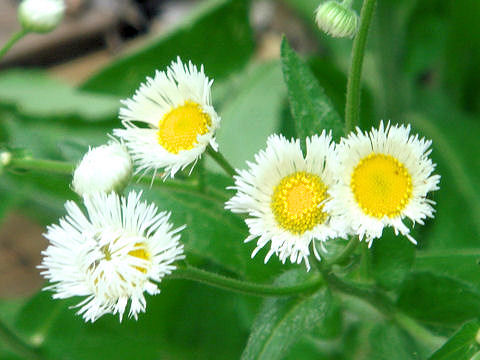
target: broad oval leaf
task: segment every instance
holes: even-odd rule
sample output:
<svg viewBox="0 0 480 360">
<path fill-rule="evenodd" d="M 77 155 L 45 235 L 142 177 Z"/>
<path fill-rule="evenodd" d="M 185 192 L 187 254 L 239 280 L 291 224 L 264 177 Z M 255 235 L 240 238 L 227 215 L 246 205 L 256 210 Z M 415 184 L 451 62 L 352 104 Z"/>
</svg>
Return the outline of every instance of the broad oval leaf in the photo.
<svg viewBox="0 0 480 360">
<path fill-rule="evenodd" d="M 395 236 L 392 229 L 388 227 L 384 232 L 381 239 L 374 241 L 372 249 L 371 264 L 372 274 L 379 285 L 387 289 L 394 289 L 400 285 L 410 270 L 415 258 L 415 253 L 416 247 L 403 236 Z"/>
</svg>

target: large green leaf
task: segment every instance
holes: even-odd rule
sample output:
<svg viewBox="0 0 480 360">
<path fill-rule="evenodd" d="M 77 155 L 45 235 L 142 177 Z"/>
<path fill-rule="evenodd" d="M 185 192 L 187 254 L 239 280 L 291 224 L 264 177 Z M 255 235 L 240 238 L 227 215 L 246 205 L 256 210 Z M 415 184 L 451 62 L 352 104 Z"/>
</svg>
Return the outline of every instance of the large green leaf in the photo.
<svg viewBox="0 0 480 360">
<path fill-rule="evenodd" d="M 371 265 L 372 274 L 379 285 L 388 289 L 393 289 L 400 285 L 409 271 L 415 259 L 415 255 L 416 247 L 403 236 L 396 236 L 390 228 L 384 231 L 382 238 L 375 241 L 372 248 Z"/>
<path fill-rule="evenodd" d="M 242 355 L 242 359 L 268 359 L 270 360 L 282 358 L 293 344 L 294 344 L 304 335 L 313 330 L 315 326 L 320 325 L 324 319 L 324 315 L 329 309 L 331 302 L 331 295 L 327 289 L 324 288 L 312 294 L 289 298 L 266 299 L 252 327 L 251 333 L 246 347 Z M 293 270 L 283 274 L 277 279 L 277 284 L 287 285 L 291 285 L 305 280 L 307 276 L 303 270 L 299 271 Z"/>
<path fill-rule="evenodd" d="M 86 324 L 68 305 L 77 303 L 82 299 L 52 300 L 49 292 L 39 293 L 29 301 L 19 315 L 16 325 L 16 330 L 25 340 L 37 345 L 46 359 L 69 359 L 74 360 L 107 359 L 152 359 L 156 358 L 191 359 L 205 358 L 226 359 L 238 358 L 241 348 L 247 337 L 246 329 L 231 324 L 239 324 L 235 304 L 235 296 L 222 291 L 178 280 L 160 283 L 162 293 L 155 296 L 147 296 L 147 312 L 139 315 L 138 321 L 124 318 L 120 324 L 117 316 L 105 315 L 95 322 Z"/>
<path fill-rule="evenodd" d="M 26 117 L 39 121 L 39 118 L 58 121 L 69 119 L 79 119 L 87 121 L 98 121 L 116 118 L 120 103 L 118 98 L 113 96 L 94 94 L 76 89 L 62 82 L 52 78 L 40 71 L 28 70 L 10 70 L 0 73 L 0 107 L 9 108 Z"/>
<path fill-rule="evenodd" d="M 185 61 L 190 60 L 196 64 L 203 64 L 207 75 L 215 79 L 223 78 L 228 76 L 246 63 L 252 53 L 254 46 L 248 17 L 249 1 L 241 0 L 210 0 L 193 16 L 185 20 L 182 25 L 149 45 L 118 60 L 101 71 L 86 82 L 81 88 L 90 90 L 123 96 L 130 96 L 145 78 L 154 74 L 155 69 L 163 69 L 179 56 Z"/>
<path fill-rule="evenodd" d="M 415 342 L 408 334 L 396 326 L 390 323 L 382 323 L 376 325 L 372 330 L 369 337 L 370 347 L 371 348 L 369 356 L 370 359 L 381 360 L 390 360 L 423 359 Z"/>
<path fill-rule="evenodd" d="M 478 136 L 480 128 L 476 119 L 468 116 L 454 108 L 450 101 L 446 97 L 436 94 L 421 93 L 425 103 L 421 106 L 426 110 L 422 113 L 410 114 L 407 118 L 418 129 L 420 134 L 433 140 L 432 158 L 439 164 L 435 172 L 442 176 L 440 190 L 432 194 L 432 198 L 437 202 L 435 219 L 430 221 L 425 236 L 429 247 L 436 250 L 444 249 L 477 248 L 480 234 L 480 196 L 476 186 L 480 179 L 480 149 L 478 145 Z M 464 208 L 466 211 L 457 211 Z"/>
<path fill-rule="evenodd" d="M 222 118 L 221 128 L 217 132 L 217 139 L 222 154 L 237 168 L 245 168 L 245 160 L 253 160 L 253 155 L 261 149 L 265 147 L 268 136 L 280 129 L 280 117 L 286 94 L 286 89 L 283 83 L 280 65 L 278 61 L 263 63 L 254 63 L 237 77 L 232 78 L 230 84 L 222 84 L 222 88 L 216 93 L 223 99 L 220 111 Z M 213 170 L 219 168 L 209 159 L 208 166 Z"/>
<path fill-rule="evenodd" d="M 452 250 L 434 251 L 426 251 L 418 252 L 415 260 L 414 269 L 421 271 L 429 271 L 455 278 L 472 284 L 477 288 L 480 289 L 480 249 Z"/>
<path fill-rule="evenodd" d="M 343 134 L 343 122 L 332 103 L 318 83 L 315 77 L 306 64 L 302 61 L 284 38 L 281 47 L 281 52 L 282 68 L 284 79 L 288 89 L 288 94 L 292 113 L 294 118 L 297 135 L 302 138 L 320 133 L 324 130 L 329 131 L 331 130 L 334 138 L 337 139 Z"/>
<path fill-rule="evenodd" d="M 255 241 L 245 244 L 244 240 L 248 234 L 247 226 L 240 217 L 224 209 L 224 195 L 204 194 L 187 189 L 166 187 L 159 184 L 150 190 L 144 191 L 143 197 L 156 203 L 160 209 L 172 212 L 172 220 L 176 227 L 186 223 L 187 227 L 182 233 L 182 242 L 187 253 L 207 259 L 240 276 L 245 276 L 251 279 L 265 280 L 280 269 L 281 265 L 277 257 L 272 257 L 267 265 L 263 260 L 267 250 L 263 250 L 252 260 L 251 253 L 255 247 Z M 220 175 L 216 177 L 209 177 L 209 186 L 214 188 L 221 189 L 231 181 Z"/>
<path fill-rule="evenodd" d="M 477 334 L 480 328 L 480 321 L 474 320 L 462 326 L 460 330 L 453 335 L 444 345 L 429 358 L 429 360 L 471 360 L 473 355 L 479 351 L 480 347 L 476 339 Z"/>
<path fill-rule="evenodd" d="M 480 316 L 480 293 L 469 285 L 449 277 L 423 272 L 416 272 L 409 275 L 406 279 L 401 288 L 397 304 L 400 309 L 411 316 L 427 323 L 449 326 L 454 326 L 460 324 L 465 321 Z"/>
</svg>

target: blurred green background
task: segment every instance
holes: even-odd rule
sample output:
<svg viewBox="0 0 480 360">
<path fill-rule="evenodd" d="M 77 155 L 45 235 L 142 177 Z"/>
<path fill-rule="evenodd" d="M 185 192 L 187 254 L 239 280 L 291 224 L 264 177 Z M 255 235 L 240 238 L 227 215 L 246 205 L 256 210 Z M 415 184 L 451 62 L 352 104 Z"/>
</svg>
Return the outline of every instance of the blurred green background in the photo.
<svg viewBox="0 0 480 360">
<path fill-rule="evenodd" d="M 180 22 L 166 31 L 152 28 L 144 40 L 130 40 L 134 45 L 114 56 L 85 80 L 58 79 L 77 70 L 75 59 L 54 68 L 37 69 L 6 66 L 0 73 L 0 146 L 41 158 L 78 161 L 90 145 L 104 144 L 112 128 L 120 126 L 117 116 L 120 99 L 131 96 L 140 83 L 157 69 L 163 69 L 177 56 L 205 66 L 205 73 L 214 79 L 213 102 L 223 121 L 217 137 L 222 153 L 239 169 L 265 144 L 266 139 L 273 131 L 295 136 L 279 55 L 282 33 L 302 56 L 340 114 L 344 113 L 346 80 L 352 40 L 329 38 L 320 32 L 313 21 L 317 0 L 254 1 L 234 0 L 209 0 L 190 3 Z M 400 308 L 443 339 L 452 335 L 464 322 L 480 316 L 480 193 L 477 185 L 480 181 L 479 119 L 480 109 L 480 2 L 476 0 L 380 0 L 377 6 L 367 45 L 363 76 L 361 127 L 366 130 L 384 120 L 394 123 L 410 123 L 419 136 L 433 139 L 432 156 L 442 177 L 439 191 L 431 196 L 437 202 L 435 219 L 415 228 L 416 248 L 387 231 L 386 238 L 376 242 L 370 256 L 370 280 L 388 292 Z M 86 324 L 68 307 L 76 301 L 52 301 L 48 292 L 35 293 L 42 286 L 38 279 L 24 292 L 33 296 L 14 296 L 16 283 L 25 281 L 12 270 L 19 257 L 17 243 L 39 252 L 39 244 L 24 242 L 26 218 L 38 242 L 43 228 L 64 215 L 63 203 L 68 199 L 79 200 L 69 187 L 70 178 L 37 172 L 19 173 L 4 170 L 0 176 L 0 202 L 2 278 L 0 285 L 0 320 L 27 342 L 38 347 L 45 359 L 240 359 L 259 309 L 287 305 L 289 300 L 266 300 L 240 295 L 181 280 L 162 280 L 162 294 L 147 298 L 147 311 L 136 321 L 127 319 L 122 322 L 108 314 L 93 324 Z M 236 277 L 268 283 L 289 268 L 304 272 L 303 266 L 282 266 L 275 258 L 263 266 L 264 249 L 254 260 L 249 259 L 254 243 L 242 244 L 248 230 L 242 219 L 223 211 L 223 202 L 233 193 L 223 188 L 232 183 L 209 161 L 211 193 L 205 197 L 188 191 L 165 189 L 159 184 L 145 190 L 145 197 L 172 211 L 175 225 L 189 224 L 183 239 L 191 263 Z M 327 315 L 307 332 L 292 334 L 293 347 L 275 356 L 263 354 L 250 358 L 328 359 L 426 359 L 433 350 L 394 326 L 369 306 L 356 299 L 333 294 Z M 6 342 L 0 342 L 0 359 L 21 359 Z M 452 359 L 469 359 L 478 349 L 471 332 L 467 351 Z M 362 2 L 354 1 L 354 7 L 358 12 Z"/>
</svg>

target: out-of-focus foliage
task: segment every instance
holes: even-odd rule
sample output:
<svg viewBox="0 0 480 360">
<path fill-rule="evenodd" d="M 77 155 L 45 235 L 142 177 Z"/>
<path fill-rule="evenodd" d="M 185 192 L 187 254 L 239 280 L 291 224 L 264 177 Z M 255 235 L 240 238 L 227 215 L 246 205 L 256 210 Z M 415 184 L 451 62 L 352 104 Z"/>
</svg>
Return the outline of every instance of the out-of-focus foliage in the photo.
<svg viewBox="0 0 480 360">
<path fill-rule="evenodd" d="M 147 299 L 147 312 L 136 322 L 128 319 L 121 324 L 113 316 L 105 316 L 93 324 L 86 324 L 68 308 L 72 301 L 52 301 L 47 291 L 26 300 L 0 302 L 0 317 L 26 341 L 38 346 L 46 359 L 88 359 L 149 358 L 196 359 L 274 358 L 309 359 L 469 359 L 480 350 L 475 338 L 479 328 L 480 304 L 480 213 L 480 148 L 477 143 L 480 133 L 480 21 L 480 3 L 476 0 L 452 1 L 438 0 L 378 1 L 365 59 L 361 117 L 362 129 L 377 125 L 381 119 L 395 123 L 410 123 L 419 135 L 433 140 L 432 156 L 442 177 L 439 191 L 431 196 L 437 202 L 435 218 L 415 230 L 418 247 L 389 233 L 373 243 L 368 262 L 347 264 L 355 280 L 370 282 L 385 290 L 396 307 L 433 332 L 445 345 L 426 346 L 364 303 L 323 290 L 300 297 L 277 299 L 256 299 L 178 280 L 168 280 L 161 284 L 162 294 Z M 300 56 L 284 41 L 281 59 L 263 63 L 254 58 L 255 45 L 248 15 L 251 4 L 242 0 L 208 0 L 178 28 L 110 64 L 77 89 L 57 81 L 42 72 L 21 70 L 0 73 L 0 147 L 26 148 L 33 156 L 77 162 L 88 146 L 104 143 L 112 128 L 120 126 L 117 117 L 120 98 L 131 96 L 140 83 L 177 57 L 204 65 L 207 75 L 215 79 L 213 101 L 223 121 L 217 138 L 223 154 L 239 169 L 259 150 L 270 133 L 285 130 L 287 136 L 303 136 L 339 125 L 338 121 L 342 115 L 351 41 L 328 38 L 318 30 L 312 18 L 319 0 L 284 0 L 280 2 L 304 21 L 310 34 L 319 41 L 319 51 Z M 233 193 L 223 188 L 232 184 L 213 163 L 207 163 L 209 191 L 203 195 L 166 187 L 133 185 L 145 189 L 144 196 L 171 212 L 175 225 L 189 224 L 183 237 L 189 261 L 226 274 L 255 281 L 290 281 L 310 276 L 301 268 L 282 274 L 293 266 L 281 265 L 274 257 L 264 266 L 265 250 L 250 260 L 253 243 L 243 244 L 248 231 L 241 218 L 225 212 L 222 203 Z M 64 215 L 63 203 L 68 199 L 79 200 L 69 187 L 70 178 L 37 172 L 15 173 L 0 174 L 0 218 L 13 209 L 23 210 L 44 226 Z M 0 344 L 0 359 L 17 359 L 14 354 Z M 362 1 L 353 2 L 357 12 Z"/>
</svg>

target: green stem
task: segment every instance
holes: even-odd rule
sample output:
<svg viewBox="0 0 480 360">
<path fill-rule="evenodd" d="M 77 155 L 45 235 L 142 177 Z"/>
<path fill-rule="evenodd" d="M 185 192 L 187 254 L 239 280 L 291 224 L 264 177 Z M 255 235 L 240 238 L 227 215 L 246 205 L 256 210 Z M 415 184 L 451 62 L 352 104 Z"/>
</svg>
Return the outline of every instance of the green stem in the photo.
<svg viewBox="0 0 480 360">
<path fill-rule="evenodd" d="M 13 332 L 2 322 L 0 320 L 0 339 L 13 351 L 17 354 L 23 359 L 38 360 L 43 359 L 39 354 L 36 349 L 32 347 L 21 339 Z"/>
<path fill-rule="evenodd" d="M 360 15 L 360 23 L 358 32 L 354 40 L 352 51 L 351 64 L 348 78 L 346 99 L 345 118 L 345 127 L 346 133 L 350 132 L 354 127 L 358 125 L 359 121 L 361 85 L 361 75 L 367 37 L 370 24 L 373 16 L 376 0 L 364 0 Z"/>
<path fill-rule="evenodd" d="M 60 161 L 40 159 L 25 158 L 19 159 L 14 158 L 5 166 L 14 170 L 32 170 L 43 171 L 60 174 L 71 175 L 74 169 L 74 165 L 72 163 Z"/>
<path fill-rule="evenodd" d="M 432 349 L 437 349 L 445 340 L 441 337 L 436 336 L 432 334 L 426 329 L 420 325 L 413 319 L 398 311 L 393 301 L 383 292 L 377 289 L 362 287 L 356 284 L 346 282 L 339 278 L 331 272 L 319 266 L 320 270 L 326 282 L 331 288 L 352 296 L 362 299 L 371 305 L 383 314 L 387 318 L 394 321 L 398 325 L 414 337 Z"/>
<path fill-rule="evenodd" d="M 174 278 L 185 279 L 199 282 L 216 287 L 245 294 L 257 296 L 289 296 L 296 295 L 307 292 L 311 292 L 319 288 L 324 283 L 322 278 L 318 277 L 306 282 L 296 285 L 284 287 L 247 282 L 231 278 L 225 276 L 189 266 L 184 268 L 179 268 L 173 272 L 170 278 Z"/>
<path fill-rule="evenodd" d="M 236 173 L 235 169 L 231 166 L 225 158 L 220 152 L 216 151 L 210 146 L 208 146 L 206 152 L 207 150 L 208 155 L 210 155 L 214 161 L 216 161 L 219 166 L 230 176 L 233 177 Z"/>
<path fill-rule="evenodd" d="M 402 313 L 396 313 L 394 316 L 394 321 L 401 327 L 411 334 L 412 334 L 415 339 L 419 340 L 430 348 L 433 349 L 437 349 L 444 344 L 445 340 L 443 337 L 433 335 L 426 329 L 411 318 Z"/>
<path fill-rule="evenodd" d="M 395 312 L 395 306 L 388 296 L 379 290 L 365 287 L 361 287 L 358 285 L 349 283 L 344 281 L 331 272 L 331 271 L 320 268 L 320 270 L 325 280 L 330 287 L 346 294 L 360 298 L 371 304 L 387 317 L 391 318 L 393 313 Z"/>
<path fill-rule="evenodd" d="M 7 42 L 0 50 L 0 59 L 5 55 L 12 46 L 24 36 L 29 32 L 23 29 L 13 34 Z"/>
<path fill-rule="evenodd" d="M 197 167 L 198 183 L 198 191 L 202 192 L 203 194 L 206 190 L 206 186 L 205 175 L 206 177 L 205 170 L 205 158 L 201 158 L 198 162 Z"/>
<path fill-rule="evenodd" d="M 356 249 L 358 246 L 360 242 L 357 236 L 352 236 L 342 252 L 335 257 L 329 261 L 327 262 L 329 266 L 337 264 L 344 264 L 350 257 Z"/>
</svg>

